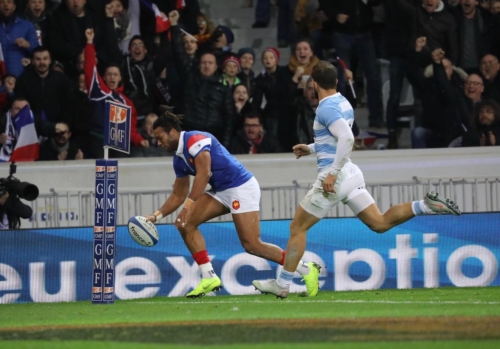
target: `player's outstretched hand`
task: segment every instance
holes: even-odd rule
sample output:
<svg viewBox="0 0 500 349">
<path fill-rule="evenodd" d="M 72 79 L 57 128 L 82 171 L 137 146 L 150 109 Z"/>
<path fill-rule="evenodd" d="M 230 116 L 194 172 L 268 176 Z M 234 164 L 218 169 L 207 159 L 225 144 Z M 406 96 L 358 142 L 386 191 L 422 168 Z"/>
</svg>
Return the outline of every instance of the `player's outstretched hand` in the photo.
<svg viewBox="0 0 500 349">
<path fill-rule="evenodd" d="M 300 144 L 296 145 L 292 148 L 295 155 L 298 160 L 300 157 L 310 155 L 310 153 L 311 153 L 309 148 L 308 145 L 304 144 Z"/>
</svg>

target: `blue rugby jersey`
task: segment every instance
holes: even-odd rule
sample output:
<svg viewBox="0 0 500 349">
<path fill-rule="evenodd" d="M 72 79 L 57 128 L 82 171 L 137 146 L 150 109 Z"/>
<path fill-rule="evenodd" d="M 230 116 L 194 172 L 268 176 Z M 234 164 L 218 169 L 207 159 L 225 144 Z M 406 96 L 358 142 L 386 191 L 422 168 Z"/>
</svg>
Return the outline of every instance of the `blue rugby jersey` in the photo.
<svg viewBox="0 0 500 349">
<path fill-rule="evenodd" d="M 209 183 L 215 192 L 237 187 L 245 183 L 254 176 L 225 149 L 215 137 L 209 133 L 198 131 L 191 131 L 187 132 L 183 131 L 180 135 L 178 148 L 173 160 L 173 164 L 175 173 L 178 178 L 188 175 L 196 176 L 195 159 L 201 152 L 206 150 L 210 152 L 211 160 L 211 170 L 212 174 Z"/>
<path fill-rule="evenodd" d="M 337 139 L 333 136 L 328 128 L 335 122 L 341 118 L 345 119 L 351 128 L 354 121 L 354 112 L 352 107 L 348 100 L 338 92 L 335 95 L 329 96 L 321 100 L 317 108 L 313 126 L 315 147 L 317 158 L 317 162 L 318 172 L 323 172 L 329 170 L 334 162 L 337 148 Z"/>
</svg>

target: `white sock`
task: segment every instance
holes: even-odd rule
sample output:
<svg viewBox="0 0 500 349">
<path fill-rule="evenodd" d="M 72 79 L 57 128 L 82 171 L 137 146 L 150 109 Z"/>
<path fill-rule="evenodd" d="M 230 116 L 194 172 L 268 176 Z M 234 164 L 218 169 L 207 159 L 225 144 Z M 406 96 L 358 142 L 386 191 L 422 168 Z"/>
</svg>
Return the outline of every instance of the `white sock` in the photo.
<svg viewBox="0 0 500 349">
<path fill-rule="evenodd" d="M 310 269 L 307 263 L 307 262 L 300 260 L 298 265 L 296 271 L 303 276 L 306 275 L 308 275 L 310 271 Z"/>
<path fill-rule="evenodd" d="M 202 276 L 202 278 L 212 278 L 217 276 L 214 271 L 211 263 L 209 262 L 199 266 Z"/>
<path fill-rule="evenodd" d="M 411 205 L 413 214 L 416 216 L 419 215 L 431 214 L 434 213 L 425 203 L 424 200 L 419 200 L 421 201 L 413 201 Z"/>
<path fill-rule="evenodd" d="M 294 272 L 289 272 L 283 269 L 282 270 L 277 280 L 277 283 L 279 287 L 289 289 L 290 286 L 293 278 Z"/>
</svg>

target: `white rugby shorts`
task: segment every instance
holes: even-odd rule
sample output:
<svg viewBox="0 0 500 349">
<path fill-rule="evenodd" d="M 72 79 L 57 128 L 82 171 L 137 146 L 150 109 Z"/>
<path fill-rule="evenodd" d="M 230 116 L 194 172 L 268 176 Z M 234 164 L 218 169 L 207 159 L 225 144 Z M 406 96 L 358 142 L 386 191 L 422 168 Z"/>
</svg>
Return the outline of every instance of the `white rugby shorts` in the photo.
<svg viewBox="0 0 500 349">
<path fill-rule="evenodd" d="M 336 182 L 334 186 L 336 193 L 325 193 L 322 186 L 323 180 L 325 176 L 320 174 L 310 190 L 303 199 L 300 204 L 303 209 L 310 214 L 320 219 L 326 216 L 326 214 L 340 202 L 347 205 L 356 215 L 375 202 L 372 197 L 365 188 L 364 176 L 359 167 L 351 162 L 347 162 L 337 176 Z"/>
<path fill-rule="evenodd" d="M 205 192 L 210 195 L 220 202 L 226 207 L 230 209 L 230 214 L 237 214 L 258 211 L 260 211 L 260 202 L 261 194 L 260 187 L 255 177 L 253 177 L 246 182 L 238 187 L 227 189 L 216 193 L 212 190 Z"/>
</svg>

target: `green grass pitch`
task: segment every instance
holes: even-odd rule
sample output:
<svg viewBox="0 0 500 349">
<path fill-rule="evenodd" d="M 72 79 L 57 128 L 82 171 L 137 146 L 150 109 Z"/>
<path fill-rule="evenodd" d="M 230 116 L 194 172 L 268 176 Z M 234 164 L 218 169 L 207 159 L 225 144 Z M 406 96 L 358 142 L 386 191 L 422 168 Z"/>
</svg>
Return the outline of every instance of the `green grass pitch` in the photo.
<svg viewBox="0 0 500 349">
<path fill-rule="evenodd" d="M 0 306 L 0 348 L 104 348 L 108 349 L 205 348 L 308 348 L 455 348 L 500 348 L 500 287 L 454 288 L 336 292 L 321 292 L 315 298 L 303 298 L 293 294 L 283 301 L 269 295 L 233 296 L 220 296 L 195 299 L 159 297 L 115 302 L 111 305 L 93 305 L 89 302 L 9 304 Z"/>
</svg>

